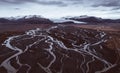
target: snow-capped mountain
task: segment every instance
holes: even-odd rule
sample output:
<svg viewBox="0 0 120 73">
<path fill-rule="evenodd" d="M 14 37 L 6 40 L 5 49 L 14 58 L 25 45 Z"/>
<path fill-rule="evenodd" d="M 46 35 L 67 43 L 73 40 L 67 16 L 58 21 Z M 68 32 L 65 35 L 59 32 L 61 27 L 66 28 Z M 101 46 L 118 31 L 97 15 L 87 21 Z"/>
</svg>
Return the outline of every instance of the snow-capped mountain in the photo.
<svg viewBox="0 0 120 73">
<path fill-rule="evenodd" d="M 51 20 L 55 23 L 74 23 L 81 24 L 79 23 L 86 24 L 86 22 L 78 21 L 69 19 L 63 18 L 59 18 L 61 19 L 49 19 Z"/>
<path fill-rule="evenodd" d="M 65 19 L 68 19 L 78 21 L 90 23 L 120 23 L 120 19 L 105 19 L 98 17 L 91 16 L 83 15 L 83 16 L 69 17 Z"/>
<path fill-rule="evenodd" d="M 23 19 L 36 18 L 45 18 L 39 15 L 25 15 L 27 16 L 22 16 L 10 17 L 6 17 L 6 19 L 10 20 L 14 20 Z"/>
<path fill-rule="evenodd" d="M 54 23 L 52 21 L 46 18 L 36 15 L 30 15 L 28 16 L 20 16 L 14 17 L 4 18 L 0 18 L 0 23 L 20 23 L 33 24 L 49 24 Z"/>
<path fill-rule="evenodd" d="M 0 23 L 8 23 L 6 24 L 10 23 L 14 24 L 12 23 L 19 24 L 17 23 L 22 24 L 20 23 L 25 24 L 54 24 L 52 23 L 60 24 L 58 23 L 63 24 L 67 24 L 65 23 L 70 24 L 72 23 L 73 25 L 73 23 L 77 24 L 81 24 L 94 23 L 120 23 L 120 19 L 115 19 L 117 20 L 113 19 L 115 20 L 111 19 L 103 19 L 99 17 L 89 16 L 86 15 L 80 16 L 71 17 L 71 16 L 59 18 L 60 19 L 53 19 L 45 18 L 39 15 L 31 15 L 27 16 L 20 16 L 14 17 L 4 18 L 0 18 Z"/>
</svg>

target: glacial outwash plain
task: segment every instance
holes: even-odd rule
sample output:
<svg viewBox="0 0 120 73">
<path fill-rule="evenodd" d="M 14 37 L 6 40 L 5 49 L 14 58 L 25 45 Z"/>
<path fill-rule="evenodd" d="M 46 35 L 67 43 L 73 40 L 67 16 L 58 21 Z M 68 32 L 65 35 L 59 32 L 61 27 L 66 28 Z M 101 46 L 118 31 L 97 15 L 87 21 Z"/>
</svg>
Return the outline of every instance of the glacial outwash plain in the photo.
<svg viewBox="0 0 120 73">
<path fill-rule="evenodd" d="M 64 18 L 58 19 L 51 19 L 43 18 L 35 15 L 30 17 L 27 16 L 16 19 L 17 18 L 0 18 L 0 73 L 120 73 L 120 19 L 113 20 L 111 19 L 105 19 L 94 17 L 85 16 Z"/>
</svg>

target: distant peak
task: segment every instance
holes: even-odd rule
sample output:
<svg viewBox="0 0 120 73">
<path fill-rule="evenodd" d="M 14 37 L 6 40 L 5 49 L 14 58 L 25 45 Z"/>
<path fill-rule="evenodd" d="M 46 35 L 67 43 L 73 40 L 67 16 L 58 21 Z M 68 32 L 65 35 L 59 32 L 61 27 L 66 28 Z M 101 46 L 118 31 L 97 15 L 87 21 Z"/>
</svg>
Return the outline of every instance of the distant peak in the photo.
<svg viewBox="0 0 120 73">
<path fill-rule="evenodd" d="M 32 18 L 44 18 L 42 16 L 38 15 L 27 15 L 29 16 L 24 16 L 25 19 Z"/>
<path fill-rule="evenodd" d="M 27 15 L 25 16 L 21 16 L 9 17 L 5 18 L 9 20 L 14 20 L 23 19 L 36 18 L 45 18 L 39 15 Z"/>
</svg>

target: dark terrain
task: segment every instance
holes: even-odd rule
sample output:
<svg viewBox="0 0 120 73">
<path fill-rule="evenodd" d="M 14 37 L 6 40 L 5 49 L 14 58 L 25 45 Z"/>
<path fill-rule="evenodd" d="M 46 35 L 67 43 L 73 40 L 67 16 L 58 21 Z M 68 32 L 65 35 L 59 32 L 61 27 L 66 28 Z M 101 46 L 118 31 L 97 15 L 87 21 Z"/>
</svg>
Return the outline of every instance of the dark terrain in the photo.
<svg viewBox="0 0 120 73">
<path fill-rule="evenodd" d="M 2 24 L 1 22 L 0 27 L 0 55 L 0 73 L 120 73 L 120 36 L 119 23 L 110 23 L 111 25 L 107 24 L 107 22 L 104 26 L 103 24 L 99 23 L 99 25 L 92 25 L 92 23 L 86 24 L 87 25 L 78 24 L 80 25 L 76 24 L 73 23 L 69 25 L 67 24 L 57 24 L 49 23 L 31 24 L 27 23 L 23 25 L 11 24 Z"/>
</svg>

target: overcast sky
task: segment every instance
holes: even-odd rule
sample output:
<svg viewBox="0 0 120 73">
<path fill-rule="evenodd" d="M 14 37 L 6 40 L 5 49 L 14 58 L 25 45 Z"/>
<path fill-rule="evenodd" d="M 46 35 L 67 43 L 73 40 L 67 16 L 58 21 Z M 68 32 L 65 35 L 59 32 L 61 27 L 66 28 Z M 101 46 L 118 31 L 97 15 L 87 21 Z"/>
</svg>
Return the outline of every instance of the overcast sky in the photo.
<svg viewBox="0 0 120 73">
<path fill-rule="evenodd" d="M 57 18 L 67 16 L 76 16 L 85 15 L 101 17 L 106 18 L 120 18 L 120 0 L 0 0 L 0 17 L 5 17 L 16 16 L 33 15 L 40 15 L 44 17 L 51 18 Z"/>
</svg>

